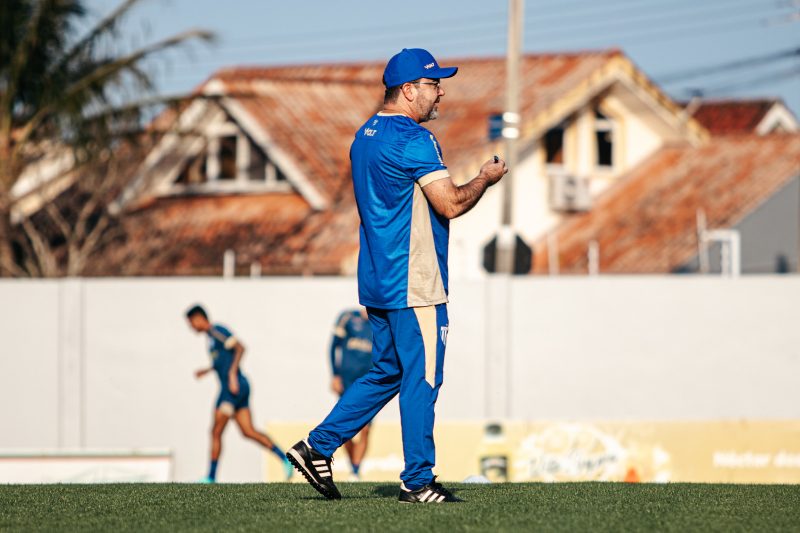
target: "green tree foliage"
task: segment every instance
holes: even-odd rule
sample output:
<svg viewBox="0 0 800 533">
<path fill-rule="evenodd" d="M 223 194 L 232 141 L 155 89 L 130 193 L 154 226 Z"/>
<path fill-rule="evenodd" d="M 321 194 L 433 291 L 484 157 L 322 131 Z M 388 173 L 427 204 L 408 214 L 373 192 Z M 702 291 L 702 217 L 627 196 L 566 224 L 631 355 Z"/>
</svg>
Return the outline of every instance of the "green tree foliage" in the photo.
<svg viewBox="0 0 800 533">
<path fill-rule="evenodd" d="M 63 208 L 54 201 L 53 184 L 60 178 L 91 175 L 119 176 L 119 172 L 109 172 L 110 165 L 117 168 L 113 157 L 122 151 L 131 160 L 141 138 L 144 116 L 168 100 L 157 95 L 153 78 L 147 68 L 153 58 L 163 57 L 165 52 L 192 41 L 210 41 L 213 35 L 203 30 L 190 30 L 130 51 L 122 51 L 119 25 L 140 0 L 125 0 L 87 31 L 82 31 L 91 21 L 82 0 L 1 0 L 0 5 L 0 275 L 30 276 L 78 275 L 86 257 L 99 242 L 98 235 L 109 223 L 102 218 L 102 203 L 114 188 L 95 181 L 73 196 L 73 204 Z M 19 200 L 13 191 L 29 166 L 46 163 L 58 170 L 58 176 L 49 176 L 46 183 L 30 185 L 41 192 L 43 200 L 25 212 L 15 205 Z M 100 190 L 106 197 L 92 198 Z M 79 253 L 81 258 L 70 258 L 72 253 Z"/>
</svg>

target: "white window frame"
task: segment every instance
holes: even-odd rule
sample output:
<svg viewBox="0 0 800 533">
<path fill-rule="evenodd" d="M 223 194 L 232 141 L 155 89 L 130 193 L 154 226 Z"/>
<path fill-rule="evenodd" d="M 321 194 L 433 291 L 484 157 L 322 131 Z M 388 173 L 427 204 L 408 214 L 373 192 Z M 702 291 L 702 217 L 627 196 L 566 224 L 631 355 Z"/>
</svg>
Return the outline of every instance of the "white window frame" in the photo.
<svg viewBox="0 0 800 533">
<path fill-rule="evenodd" d="M 233 122 L 229 121 L 218 125 L 211 126 L 207 132 L 207 140 L 205 152 L 206 162 L 206 182 L 188 185 L 173 183 L 170 189 L 169 194 L 198 193 L 249 193 L 272 192 L 288 192 L 293 189 L 287 179 L 281 180 L 277 178 L 279 169 L 271 159 L 268 153 L 264 153 L 265 158 L 264 181 L 250 179 L 249 171 L 251 159 L 251 144 L 255 143 L 239 128 Z M 220 180 L 221 167 L 220 154 L 221 144 L 219 140 L 224 137 L 236 137 L 236 177 L 232 180 Z"/>
<path fill-rule="evenodd" d="M 552 127 L 547 129 L 541 138 L 542 152 L 542 156 L 544 163 L 546 173 L 556 173 L 563 172 L 568 166 L 568 145 L 569 129 L 573 125 L 565 119 Z M 547 132 L 560 127 L 562 131 L 562 162 L 547 162 Z"/>
<path fill-rule="evenodd" d="M 617 146 L 618 140 L 616 121 L 598 107 L 594 107 L 592 111 L 594 120 L 593 141 L 595 144 L 595 156 L 594 166 L 596 170 L 600 171 L 613 172 L 617 166 L 618 162 Z M 597 143 L 597 133 L 608 133 L 611 137 L 611 165 L 604 165 L 599 162 L 599 147 Z M 596 114 L 601 114 L 606 118 L 599 118 Z"/>
</svg>

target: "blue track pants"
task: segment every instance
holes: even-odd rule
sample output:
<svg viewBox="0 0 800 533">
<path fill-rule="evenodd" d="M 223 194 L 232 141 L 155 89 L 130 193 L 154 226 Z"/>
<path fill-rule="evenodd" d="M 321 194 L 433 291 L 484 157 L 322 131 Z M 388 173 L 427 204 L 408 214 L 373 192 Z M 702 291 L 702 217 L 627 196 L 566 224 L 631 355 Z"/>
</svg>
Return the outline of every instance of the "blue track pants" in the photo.
<svg viewBox="0 0 800 533">
<path fill-rule="evenodd" d="M 434 419 L 434 408 L 443 379 L 443 367 L 448 328 L 448 320 L 446 303 L 434 306 L 391 310 L 368 308 L 369 319 L 373 330 L 373 365 L 370 371 L 349 387 L 325 420 L 310 433 L 308 441 L 312 448 L 329 457 L 345 442 L 357 434 L 395 395 L 399 394 L 405 467 L 400 476 L 407 489 L 415 490 L 433 481 L 432 469 L 435 464 L 435 448 L 433 435 Z"/>
</svg>

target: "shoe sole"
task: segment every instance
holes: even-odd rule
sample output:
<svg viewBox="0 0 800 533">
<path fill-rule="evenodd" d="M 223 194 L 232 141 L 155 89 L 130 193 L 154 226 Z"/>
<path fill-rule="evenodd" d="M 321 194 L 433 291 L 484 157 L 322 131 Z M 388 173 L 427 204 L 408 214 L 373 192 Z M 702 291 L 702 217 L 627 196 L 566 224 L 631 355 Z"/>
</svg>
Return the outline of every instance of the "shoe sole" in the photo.
<svg viewBox="0 0 800 533">
<path fill-rule="evenodd" d="M 461 499 L 457 499 L 454 501 L 449 501 L 445 500 L 441 501 L 425 501 L 417 500 L 411 501 L 400 499 L 398 497 L 398 503 L 405 504 L 434 504 L 457 503 L 462 503 L 466 500 Z"/>
<path fill-rule="evenodd" d="M 304 461 L 298 452 L 291 448 L 286 455 L 289 461 L 299 473 L 301 473 L 310 485 L 328 500 L 334 500 L 341 499 L 341 496 L 332 492 L 316 481 L 310 471 L 305 466 Z"/>
<path fill-rule="evenodd" d="M 403 504 L 411 505 L 420 504 L 425 505 L 429 504 L 433 504 L 437 505 L 439 504 L 454 503 L 461 503 L 465 500 L 447 502 L 449 501 L 435 502 L 427 502 L 417 501 L 413 502 L 398 500 L 398 503 Z"/>
<path fill-rule="evenodd" d="M 459 503 L 457 502 L 449 502 L 445 501 L 439 502 L 430 502 L 414 501 L 410 501 L 398 500 L 398 503 L 402 504 L 413 505 L 420 504 L 424 505 L 431 504 L 436 504 L 455 503 Z"/>
</svg>

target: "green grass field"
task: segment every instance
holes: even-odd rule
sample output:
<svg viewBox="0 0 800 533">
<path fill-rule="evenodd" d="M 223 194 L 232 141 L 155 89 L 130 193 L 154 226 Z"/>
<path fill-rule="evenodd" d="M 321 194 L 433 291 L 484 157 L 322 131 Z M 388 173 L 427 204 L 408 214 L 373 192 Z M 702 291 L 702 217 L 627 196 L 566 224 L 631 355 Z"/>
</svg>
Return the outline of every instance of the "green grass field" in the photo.
<svg viewBox="0 0 800 533">
<path fill-rule="evenodd" d="M 453 491 L 467 502 L 447 505 L 402 505 L 396 501 L 398 487 L 394 484 L 372 483 L 340 483 L 344 499 L 335 503 L 323 500 L 306 484 L 193 485 L 189 484 L 73 485 L 21 486 L 0 485 L 0 531 L 161 531 L 495 531 L 800 531 L 800 486 L 775 486 L 674 484 L 662 485 L 599 483 L 452 485 Z"/>
</svg>

